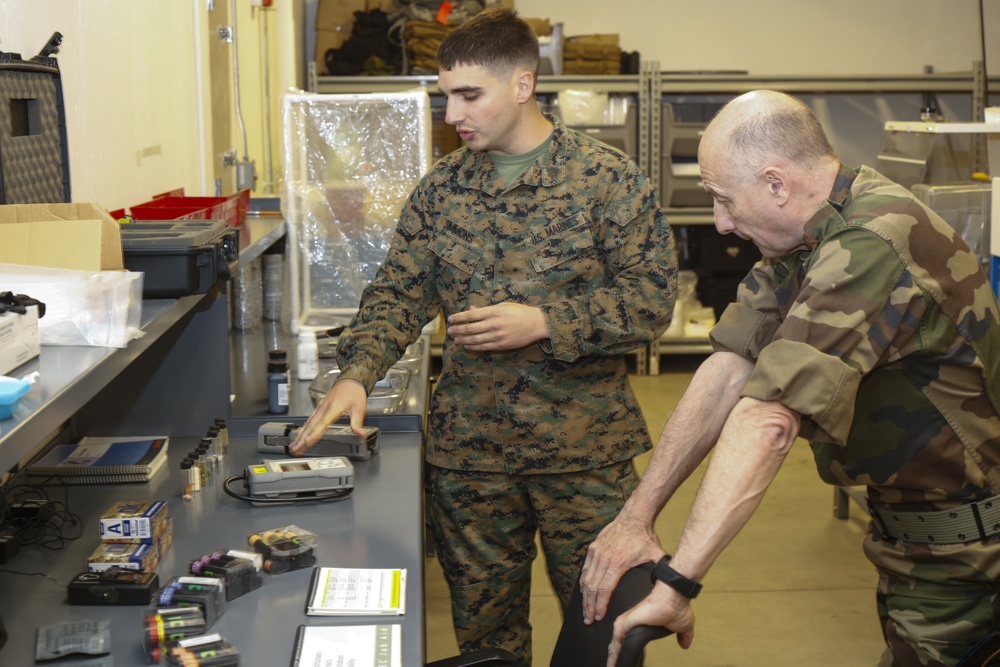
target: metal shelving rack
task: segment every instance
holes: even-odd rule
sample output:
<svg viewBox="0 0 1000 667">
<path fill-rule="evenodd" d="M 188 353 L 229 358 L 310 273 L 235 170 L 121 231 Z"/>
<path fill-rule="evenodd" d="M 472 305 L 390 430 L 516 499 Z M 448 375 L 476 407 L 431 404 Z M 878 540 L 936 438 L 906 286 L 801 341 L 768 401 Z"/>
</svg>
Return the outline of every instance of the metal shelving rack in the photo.
<svg viewBox="0 0 1000 667">
<path fill-rule="evenodd" d="M 773 89 L 792 94 L 835 95 L 925 94 L 930 93 L 968 94 L 972 102 L 973 114 L 980 113 L 985 103 L 983 92 L 986 88 L 981 65 L 975 62 L 969 72 L 940 74 L 936 73 L 908 75 L 818 76 L 718 74 L 687 74 L 660 72 L 655 83 L 659 94 L 651 98 L 658 103 L 662 96 L 734 96 L 757 89 Z M 661 338 L 650 346 L 649 360 L 651 375 L 659 373 L 659 359 L 661 354 L 706 354 L 712 351 L 707 339 Z M 711 209 L 688 208 L 668 208 L 666 211 L 672 227 L 714 224 Z M 652 151 L 651 160 L 658 165 L 660 160 L 658 140 L 651 144 Z M 1000 78 L 990 78 L 990 90 L 1000 90 Z M 998 211 L 998 202 L 994 201 L 994 211 Z"/>
<path fill-rule="evenodd" d="M 658 113 L 651 113 L 651 109 L 658 108 L 649 100 L 658 76 L 658 63 L 643 63 L 640 74 L 587 76 L 579 75 L 540 76 L 535 92 L 541 96 L 554 95 L 566 90 L 588 89 L 611 94 L 630 95 L 636 99 L 636 108 L 639 115 L 637 149 L 639 167 L 647 174 L 657 159 L 653 157 L 659 153 L 649 150 L 658 139 L 658 129 L 659 120 Z M 432 75 L 376 77 L 323 77 L 315 75 L 315 64 L 310 64 L 309 79 L 310 91 L 323 94 L 349 94 L 399 92 L 422 88 L 431 96 L 441 94 L 437 86 L 437 77 Z M 649 348 L 644 346 L 634 351 L 636 358 L 636 372 L 645 375 L 649 368 Z M 440 355 L 439 346 L 435 351 Z"/>
<path fill-rule="evenodd" d="M 918 94 L 935 93 L 968 94 L 974 103 L 973 110 L 985 105 L 982 92 L 985 88 L 981 67 L 958 73 L 929 73 L 909 75 L 826 75 L 822 76 L 676 73 L 660 71 L 658 62 L 643 62 L 639 75 L 598 76 L 568 75 L 539 77 L 538 94 L 551 94 L 570 89 L 592 89 L 611 93 L 634 94 L 638 100 L 639 124 L 639 166 L 655 184 L 659 182 L 661 159 L 661 128 L 660 108 L 663 96 L 734 96 L 754 90 L 767 88 L 795 94 L 836 95 Z M 350 93 L 400 91 L 423 86 L 431 95 L 439 94 L 436 76 L 354 77 L 320 77 L 311 63 L 309 75 L 310 90 L 319 93 Z M 659 373 L 659 354 L 706 354 L 712 352 L 707 339 L 661 338 L 649 346 L 647 357 L 649 373 Z M 711 208 L 667 208 L 666 212 L 672 226 L 702 225 L 713 224 Z M 1000 78 L 990 78 L 990 89 L 1000 90 Z"/>
</svg>

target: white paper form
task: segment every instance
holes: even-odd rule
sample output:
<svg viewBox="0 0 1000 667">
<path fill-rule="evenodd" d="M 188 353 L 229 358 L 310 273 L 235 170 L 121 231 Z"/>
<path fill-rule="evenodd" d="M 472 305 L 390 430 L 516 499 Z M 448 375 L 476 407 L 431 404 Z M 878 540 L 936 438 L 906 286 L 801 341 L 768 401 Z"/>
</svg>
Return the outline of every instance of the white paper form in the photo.
<svg viewBox="0 0 1000 667">
<path fill-rule="evenodd" d="M 368 625 L 364 626 L 300 626 L 298 633 L 292 667 L 398 667 L 402 667 L 401 630 L 400 625 Z"/>
<path fill-rule="evenodd" d="M 319 567 L 315 576 L 307 612 L 311 615 L 399 615 L 405 613 L 406 569 L 375 569 Z"/>
</svg>

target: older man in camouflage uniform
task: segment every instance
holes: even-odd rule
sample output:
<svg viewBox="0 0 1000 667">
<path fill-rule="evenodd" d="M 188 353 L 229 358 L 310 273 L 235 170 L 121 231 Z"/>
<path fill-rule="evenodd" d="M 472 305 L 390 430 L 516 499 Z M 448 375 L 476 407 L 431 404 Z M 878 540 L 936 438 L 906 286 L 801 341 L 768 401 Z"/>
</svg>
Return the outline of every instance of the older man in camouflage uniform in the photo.
<svg viewBox="0 0 1000 667">
<path fill-rule="evenodd" d="M 736 98 L 708 125 L 698 154 L 706 189 L 713 195 L 717 229 L 753 240 L 765 257 L 747 277 L 711 335 L 716 352 L 700 367 L 663 434 L 646 475 L 620 515 L 592 546 L 584 569 L 585 621 L 601 617 L 608 592 L 626 567 L 661 558 L 664 553 L 652 531 L 653 517 L 714 445 L 715 452 L 672 560 L 660 567 L 662 578 L 649 598 L 616 623 L 612 657 L 623 634 L 636 624 L 664 625 L 676 631 L 682 647 L 690 646 L 694 622 L 689 599 L 717 556 L 751 516 L 797 435 L 810 439 L 821 477 L 832 484 L 866 484 L 874 518 L 863 547 L 879 573 L 878 607 L 887 644 L 880 666 L 953 666 L 977 641 L 999 629 L 1000 545 L 1000 311 L 976 257 L 948 225 L 905 190 L 868 168 L 851 169 L 838 161 L 813 114 L 797 100 L 775 92 L 759 91 Z"/>
<path fill-rule="evenodd" d="M 512 650 L 525 667 L 531 663 L 529 611 L 531 565 L 539 532 L 551 582 L 565 608 L 589 544 L 620 509 L 636 482 L 632 458 L 652 447 L 645 423 L 628 383 L 624 354 L 655 339 L 669 324 L 677 278 L 672 236 L 650 183 L 625 155 L 565 126 L 555 117 L 541 114 L 533 95 L 540 50 L 532 29 L 511 11 L 481 13 L 448 35 L 438 52 L 440 90 L 447 96 L 446 121 L 455 125 L 467 146 L 443 158 L 419 184 L 404 207 L 389 254 L 363 297 L 359 312 L 337 347 L 342 377 L 306 424 L 294 453 L 311 444 L 331 421 L 347 413 L 356 429 L 364 418 L 365 394 L 440 310 L 448 321 L 442 370 L 431 401 L 426 458 L 430 466 L 432 524 L 443 569 L 451 588 L 454 620 L 462 652 L 491 645 Z"/>
</svg>

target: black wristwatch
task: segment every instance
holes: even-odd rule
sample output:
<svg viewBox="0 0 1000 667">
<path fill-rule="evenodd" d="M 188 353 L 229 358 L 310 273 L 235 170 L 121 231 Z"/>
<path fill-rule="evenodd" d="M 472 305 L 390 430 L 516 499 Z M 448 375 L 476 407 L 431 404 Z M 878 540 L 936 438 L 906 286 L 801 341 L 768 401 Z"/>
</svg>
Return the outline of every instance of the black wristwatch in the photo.
<svg viewBox="0 0 1000 667">
<path fill-rule="evenodd" d="M 686 577 L 682 575 L 668 565 L 672 557 L 666 554 L 661 560 L 657 562 L 651 574 L 651 581 L 654 585 L 658 579 L 677 591 L 689 599 L 695 599 L 702 589 L 702 584 Z"/>
</svg>

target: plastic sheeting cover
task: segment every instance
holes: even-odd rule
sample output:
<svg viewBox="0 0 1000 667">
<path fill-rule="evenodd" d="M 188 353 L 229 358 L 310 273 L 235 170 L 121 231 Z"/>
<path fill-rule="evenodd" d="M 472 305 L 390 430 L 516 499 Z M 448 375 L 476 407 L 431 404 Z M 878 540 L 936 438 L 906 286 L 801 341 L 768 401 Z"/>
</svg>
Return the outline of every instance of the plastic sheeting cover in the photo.
<svg viewBox="0 0 1000 667">
<path fill-rule="evenodd" d="M 346 324 L 357 309 L 363 289 L 371 282 L 387 253 L 404 202 L 429 167 L 431 156 L 431 122 L 429 97 L 425 91 L 355 95 L 287 94 L 283 99 L 285 186 L 282 207 L 287 223 L 291 286 L 293 331 L 323 329 Z"/>
</svg>

